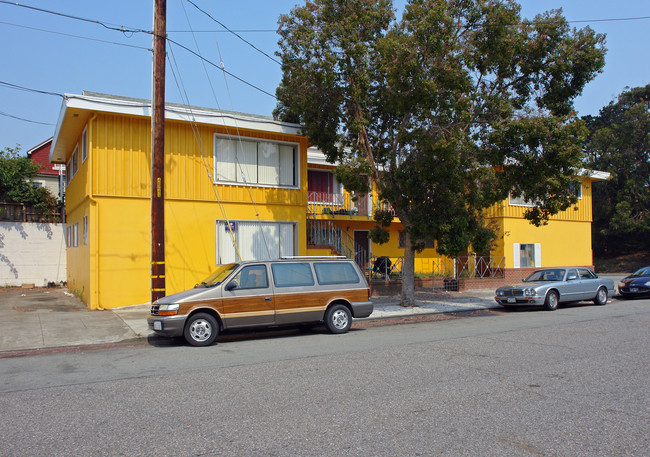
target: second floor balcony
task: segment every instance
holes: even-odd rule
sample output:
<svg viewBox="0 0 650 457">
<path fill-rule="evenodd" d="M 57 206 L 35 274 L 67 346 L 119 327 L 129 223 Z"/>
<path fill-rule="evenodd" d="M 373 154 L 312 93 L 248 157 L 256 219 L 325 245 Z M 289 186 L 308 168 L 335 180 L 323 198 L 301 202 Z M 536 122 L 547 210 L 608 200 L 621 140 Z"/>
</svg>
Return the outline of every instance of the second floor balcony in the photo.
<svg viewBox="0 0 650 457">
<path fill-rule="evenodd" d="M 308 191 L 308 218 L 347 218 L 372 219 L 375 210 L 379 208 L 383 210 L 387 209 L 392 212 L 390 206 L 378 200 L 374 194 L 366 195 L 356 195 L 345 192 L 339 193 Z"/>
</svg>

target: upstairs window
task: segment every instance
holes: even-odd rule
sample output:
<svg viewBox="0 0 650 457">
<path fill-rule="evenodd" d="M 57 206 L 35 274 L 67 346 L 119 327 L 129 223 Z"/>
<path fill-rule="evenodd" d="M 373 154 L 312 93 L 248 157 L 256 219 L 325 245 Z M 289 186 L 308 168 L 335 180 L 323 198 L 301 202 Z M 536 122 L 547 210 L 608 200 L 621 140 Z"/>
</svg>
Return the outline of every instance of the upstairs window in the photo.
<svg viewBox="0 0 650 457">
<path fill-rule="evenodd" d="M 76 145 L 71 157 L 66 166 L 66 186 L 69 185 L 78 170 L 78 151 L 79 147 Z"/>
<path fill-rule="evenodd" d="M 297 187 L 299 173 L 298 146 L 289 144 L 225 137 L 215 135 L 214 148 L 214 157 L 215 169 L 214 174 L 216 182 L 225 183 L 242 183 L 275 187 Z"/>
<path fill-rule="evenodd" d="M 86 160 L 88 152 L 88 138 L 87 127 L 86 127 L 83 132 L 82 137 L 82 164 Z"/>
<path fill-rule="evenodd" d="M 316 203 L 341 204 L 342 202 L 341 187 L 332 172 L 319 170 L 308 170 L 308 201 Z"/>
</svg>

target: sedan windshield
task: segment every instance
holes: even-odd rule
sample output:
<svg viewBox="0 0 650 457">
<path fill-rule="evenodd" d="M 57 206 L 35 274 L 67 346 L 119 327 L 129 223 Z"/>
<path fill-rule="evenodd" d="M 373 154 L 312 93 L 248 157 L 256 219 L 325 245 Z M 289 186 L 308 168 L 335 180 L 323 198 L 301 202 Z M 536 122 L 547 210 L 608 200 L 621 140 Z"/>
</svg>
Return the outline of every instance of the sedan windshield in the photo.
<svg viewBox="0 0 650 457">
<path fill-rule="evenodd" d="M 636 271 L 632 276 L 638 277 L 643 276 L 650 276 L 650 267 L 645 267 Z"/>
<path fill-rule="evenodd" d="M 565 269 L 548 269 L 546 270 L 540 270 L 533 272 L 527 279 L 526 277 L 526 282 L 537 281 L 562 281 L 564 277 Z"/>
<path fill-rule="evenodd" d="M 195 287 L 201 286 L 206 287 L 210 287 L 215 286 L 219 284 L 226 279 L 229 275 L 239 264 L 235 263 L 220 265 L 215 272 L 214 272 L 207 278 Z"/>
</svg>

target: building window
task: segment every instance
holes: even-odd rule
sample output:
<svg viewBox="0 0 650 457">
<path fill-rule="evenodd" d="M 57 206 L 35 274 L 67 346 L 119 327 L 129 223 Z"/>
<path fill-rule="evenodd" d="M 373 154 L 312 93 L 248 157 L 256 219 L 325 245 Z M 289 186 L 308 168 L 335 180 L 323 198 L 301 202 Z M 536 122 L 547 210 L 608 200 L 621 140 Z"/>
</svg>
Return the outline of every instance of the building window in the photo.
<svg viewBox="0 0 650 457">
<path fill-rule="evenodd" d="M 72 227 L 72 247 L 78 247 L 79 240 L 78 239 L 78 231 L 79 225 L 78 223 L 74 223 Z"/>
<path fill-rule="evenodd" d="M 541 243 L 513 243 L 513 260 L 514 268 L 536 268 L 541 267 Z"/>
<path fill-rule="evenodd" d="M 298 146 L 286 144 L 235 138 L 223 137 L 215 135 L 214 148 L 214 159 L 215 167 L 214 174 L 216 182 L 227 183 L 243 183 L 276 187 L 297 187 L 299 173 Z"/>
<path fill-rule="evenodd" d="M 88 217 L 87 215 L 83 217 L 83 230 L 82 228 L 83 236 L 83 244 L 86 245 L 88 244 Z"/>
<path fill-rule="evenodd" d="M 216 220 L 216 265 L 245 260 L 256 260 L 273 259 L 281 257 L 294 255 L 295 249 L 295 222 L 286 222 L 230 221 Z"/>
<path fill-rule="evenodd" d="M 536 206 L 533 202 L 524 199 L 523 195 L 518 197 L 513 197 L 511 193 L 509 196 L 509 202 L 510 206 L 521 206 L 532 207 Z"/>
<path fill-rule="evenodd" d="M 67 173 L 66 174 L 66 186 L 69 185 L 78 170 L 78 152 L 79 146 L 78 148 L 78 144 L 75 148 L 71 157 L 67 164 L 66 169 Z"/>
<path fill-rule="evenodd" d="M 86 127 L 83 132 L 82 137 L 82 164 L 86 160 L 88 152 L 88 142 L 87 127 Z"/>
<path fill-rule="evenodd" d="M 582 199 L 582 183 L 580 183 L 576 185 L 572 184 L 570 186 L 571 191 L 576 195 L 578 199 Z"/>
<path fill-rule="evenodd" d="M 328 171 L 314 170 L 308 170 L 308 201 L 312 203 L 342 204 L 341 186 L 337 181 L 333 173 Z"/>
<path fill-rule="evenodd" d="M 66 247 L 69 248 L 71 247 L 72 243 L 72 227 L 70 226 L 66 226 Z"/>
</svg>

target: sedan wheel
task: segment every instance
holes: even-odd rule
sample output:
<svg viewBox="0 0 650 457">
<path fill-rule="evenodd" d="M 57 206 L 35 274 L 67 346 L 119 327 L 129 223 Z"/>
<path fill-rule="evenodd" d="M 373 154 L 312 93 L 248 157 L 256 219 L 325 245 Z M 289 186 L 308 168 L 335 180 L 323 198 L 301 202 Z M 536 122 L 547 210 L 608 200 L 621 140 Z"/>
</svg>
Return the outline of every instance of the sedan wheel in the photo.
<svg viewBox="0 0 650 457">
<path fill-rule="evenodd" d="M 594 299 L 594 303 L 597 305 L 601 305 L 601 306 L 606 304 L 608 299 L 608 295 L 607 290 L 603 287 L 601 287 L 598 291 L 596 296 Z"/>
<path fill-rule="evenodd" d="M 544 308 L 549 311 L 552 311 L 557 309 L 559 301 L 558 293 L 552 290 L 547 293 L 544 305 Z"/>
</svg>

